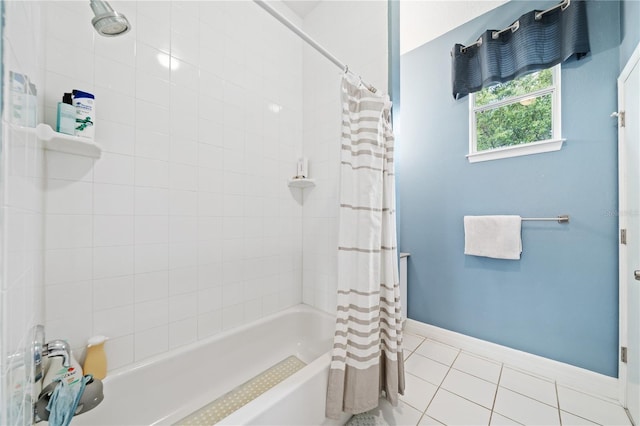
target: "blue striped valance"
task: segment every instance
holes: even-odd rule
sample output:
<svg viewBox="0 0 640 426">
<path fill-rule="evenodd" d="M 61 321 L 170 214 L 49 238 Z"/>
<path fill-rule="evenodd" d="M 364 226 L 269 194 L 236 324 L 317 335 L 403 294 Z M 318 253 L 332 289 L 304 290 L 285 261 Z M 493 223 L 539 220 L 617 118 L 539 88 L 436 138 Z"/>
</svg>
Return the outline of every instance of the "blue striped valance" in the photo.
<svg viewBox="0 0 640 426">
<path fill-rule="evenodd" d="M 452 52 L 452 73 L 453 95 L 456 100 L 493 84 L 506 82 L 528 73 L 554 66 L 574 56 L 579 60 L 590 51 L 585 1 L 565 0 L 564 4 L 546 12 L 534 10 L 523 15 L 504 31 L 486 30 L 475 43 L 466 47 L 460 44 L 455 45 Z"/>
</svg>

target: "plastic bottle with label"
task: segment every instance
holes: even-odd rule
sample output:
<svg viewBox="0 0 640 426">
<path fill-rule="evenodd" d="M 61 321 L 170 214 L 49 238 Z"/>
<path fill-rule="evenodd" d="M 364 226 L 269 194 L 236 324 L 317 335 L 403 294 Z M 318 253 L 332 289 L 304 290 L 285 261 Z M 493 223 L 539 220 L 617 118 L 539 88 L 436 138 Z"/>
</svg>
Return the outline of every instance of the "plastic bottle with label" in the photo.
<svg viewBox="0 0 640 426">
<path fill-rule="evenodd" d="M 69 367 L 63 367 L 63 357 L 54 357 L 50 358 L 49 366 L 43 382 L 43 389 L 53 382 L 55 381 L 62 380 L 66 381 L 70 385 L 77 385 L 83 379 L 83 372 L 81 366 L 71 352 Z"/>
<path fill-rule="evenodd" d="M 91 374 L 94 378 L 102 380 L 107 376 L 107 361 L 104 349 L 104 344 L 108 338 L 104 336 L 95 336 L 90 338 L 88 342 L 87 351 L 83 367 L 85 374 Z"/>
<path fill-rule="evenodd" d="M 95 113 L 95 98 L 93 94 L 78 90 L 73 90 L 73 106 L 75 107 L 76 111 L 75 136 L 86 137 L 84 138 L 94 139 Z"/>
</svg>

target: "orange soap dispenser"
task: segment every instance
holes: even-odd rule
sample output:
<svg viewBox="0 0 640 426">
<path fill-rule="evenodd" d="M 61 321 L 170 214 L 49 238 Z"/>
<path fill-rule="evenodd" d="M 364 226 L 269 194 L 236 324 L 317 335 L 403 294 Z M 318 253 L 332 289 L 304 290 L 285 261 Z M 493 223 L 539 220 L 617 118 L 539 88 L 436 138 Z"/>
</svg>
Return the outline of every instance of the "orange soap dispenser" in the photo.
<svg viewBox="0 0 640 426">
<path fill-rule="evenodd" d="M 105 378 L 107 374 L 107 361 L 104 349 L 104 344 L 108 338 L 104 336 L 94 336 L 88 340 L 88 343 L 86 355 L 83 367 L 84 374 L 92 374 L 93 377 L 101 380 Z"/>
</svg>

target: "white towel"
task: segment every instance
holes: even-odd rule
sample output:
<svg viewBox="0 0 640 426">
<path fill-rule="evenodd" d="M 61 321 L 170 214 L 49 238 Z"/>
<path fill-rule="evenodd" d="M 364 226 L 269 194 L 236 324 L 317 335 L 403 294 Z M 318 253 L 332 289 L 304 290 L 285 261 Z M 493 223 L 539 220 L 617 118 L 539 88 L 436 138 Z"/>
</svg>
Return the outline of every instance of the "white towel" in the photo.
<svg viewBox="0 0 640 426">
<path fill-rule="evenodd" d="M 521 225 L 522 217 L 514 215 L 499 215 L 495 216 L 464 216 L 465 240 L 465 255 L 471 255 L 502 259 L 519 260 L 522 252 L 521 229 Z"/>
</svg>

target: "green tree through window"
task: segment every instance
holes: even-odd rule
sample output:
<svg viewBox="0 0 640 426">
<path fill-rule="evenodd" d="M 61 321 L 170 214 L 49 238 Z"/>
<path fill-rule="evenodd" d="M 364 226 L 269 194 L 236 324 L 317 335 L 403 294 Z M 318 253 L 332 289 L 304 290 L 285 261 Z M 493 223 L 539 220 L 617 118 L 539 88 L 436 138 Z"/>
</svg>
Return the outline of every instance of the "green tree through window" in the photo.
<svg viewBox="0 0 640 426">
<path fill-rule="evenodd" d="M 553 94 L 554 86 L 552 68 L 532 73 L 506 83 L 500 83 L 484 89 L 475 94 L 473 111 L 475 123 L 476 139 L 476 152 L 498 148 L 552 139 L 553 135 Z"/>
</svg>

